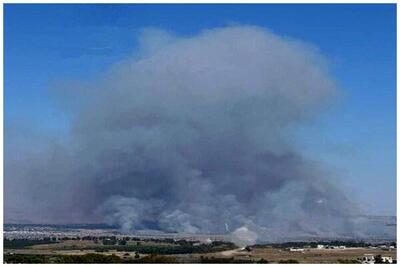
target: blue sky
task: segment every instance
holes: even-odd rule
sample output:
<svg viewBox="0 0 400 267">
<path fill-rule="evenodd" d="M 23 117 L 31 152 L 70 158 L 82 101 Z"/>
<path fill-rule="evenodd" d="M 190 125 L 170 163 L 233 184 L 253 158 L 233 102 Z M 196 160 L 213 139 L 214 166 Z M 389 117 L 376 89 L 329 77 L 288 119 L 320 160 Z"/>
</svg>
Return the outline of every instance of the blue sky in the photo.
<svg viewBox="0 0 400 267">
<path fill-rule="evenodd" d="M 128 5 L 13 5 L 7 4 L 4 12 L 5 125 L 19 124 L 41 134 L 58 137 L 65 135 L 69 127 L 69 117 L 51 89 L 53 83 L 62 80 L 90 79 L 99 75 L 113 64 L 135 54 L 137 46 L 137 33 L 144 27 L 157 27 L 175 32 L 179 35 L 188 36 L 194 35 L 202 30 L 232 24 L 248 24 L 266 27 L 278 34 L 302 40 L 316 46 L 327 59 L 330 71 L 339 85 L 340 95 L 332 107 L 313 122 L 295 133 L 297 142 L 307 156 L 317 159 L 340 180 L 348 192 L 360 200 L 371 214 L 394 215 L 396 210 L 396 43 L 396 5 L 309 5 Z"/>
</svg>

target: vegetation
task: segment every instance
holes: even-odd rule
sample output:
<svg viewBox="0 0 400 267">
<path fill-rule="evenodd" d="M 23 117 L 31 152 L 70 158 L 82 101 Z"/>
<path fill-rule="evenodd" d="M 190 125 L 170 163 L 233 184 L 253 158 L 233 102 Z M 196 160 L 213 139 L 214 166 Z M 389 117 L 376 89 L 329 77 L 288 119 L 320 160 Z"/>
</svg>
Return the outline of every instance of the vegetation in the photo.
<svg viewBox="0 0 400 267">
<path fill-rule="evenodd" d="M 141 258 L 137 258 L 135 255 L 135 259 L 130 259 L 123 262 L 125 263 L 176 263 L 178 262 L 176 258 L 175 257 L 159 255 L 152 254 Z"/>
<path fill-rule="evenodd" d="M 118 243 L 118 245 L 124 246 L 127 245 L 127 241 L 125 240 L 119 240 Z"/>
<path fill-rule="evenodd" d="M 116 240 L 108 239 L 104 239 L 102 242 L 102 244 L 108 246 L 117 244 L 117 241 Z"/>
<path fill-rule="evenodd" d="M 382 256 L 380 255 L 376 255 L 375 258 L 375 264 L 388 264 L 389 262 L 383 260 Z"/>
<path fill-rule="evenodd" d="M 53 240 L 49 238 L 47 239 L 39 240 L 19 239 L 11 239 L 13 240 L 8 239 L 4 239 L 4 248 L 7 249 L 17 249 L 26 248 L 33 245 L 44 244 L 49 244 L 56 243 L 58 242 Z"/>
<path fill-rule="evenodd" d="M 122 259 L 115 255 L 107 255 L 92 253 L 81 255 L 34 255 L 16 254 L 12 255 L 8 254 L 5 255 L 4 260 L 7 263 L 173 263 L 177 262 L 176 258 L 158 255 L 151 255 L 140 258 L 130 259 Z"/>
<path fill-rule="evenodd" d="M 247 259 L 238 259 L 233 257 L 227 258 L 206 257 L 201 256 L 203 257 L 200 257 L 200 263 L 269 263 L 267 260 L 263 259 L 257 260 L 259 261 Z"/>
<path fill-rule="evenodd" d="M 228 257 L 223 257 L 217 254 L 204 254 L 234 249 L 238 248 L 233 243 L 221 241 L 216 241 L 206 244 L 195 241 L 167 239 L 140 239 L 131 237 L 101 236 L 93 237 L 89 236 L 85 236 L 78 239 L 75 237 L 67 237 L 68 240 L 76 240 L 71 242 L 56 241 L 60 239 L 52 238 L 48 238 L 41 240 L 32 240 L 24 239 L 12 240 L 4 239 L 4 249 L 12 249 L 29 248 L 30 254 L 18 254 L 17 250 L 9 251 L 5 250 L 4 259 L 6 263 L 180 263 L 184 262 L 203 263 L 269 263 L 267 260 L 258 258 L 234 256 Z M 273 250 L 282 250 L 289 247 L 316 247 L 318 243 L 330 246 L 345 246 L 350 247 L 354 246 L 365 247 L 370 244 L 362 242 L 343 242 L 335 241 L 333 242 L 289 242 L 281 244 L 257 245 L 252 246 L 253 248 L 260 247 L 268 247 Z M 45 246 L 45 251 L 60 250 L 78 250 L 85 251 L 89 254 L 79 255 L 68 255 L 69 253 L 39 255 L 35 255 L 36 248 L 29 246 L 44 244 L 51 244 L 53 243 L 61 243 L 61 244 Z M 293 256 L 289 256 L 295 259 L 274 258 L 274 262 L 285 263 L 299 263 L 297 259 L 303 262 L 303 259 Z M 332 261 L 339 263 L 358 263 L 362 260 L 349 259 L 338 259 L 333 258 Z M 382 257 L 378 255 L 376 258 L 376 263 L 383 263 Z M 111 255 L 104 255 L 111 251 L 117 251 L 119 252 Z M 269 258 L 269 254 L 262 254 L 264 257 Z M 191 254 L 196 254 L 198 255 L 188 256 Z M 87 240 L 85 243 L 80 240 Z M 251 246 L 248 251 L 252 251 Z M 89 253 L 94 250 L 95 253 Z"/>
<path fill-rule="evenodd" d="M 296 264 L 300 262 L 298 261 L 293 259 L 290 259 L 286 260 L 280 260 L 279 263 L 282 264 Z"/>
<path fill-rule="evenodd" d="M 136 242 L 136 244 L 119 245 L 119 244 L 112 245 L 92 246 L 88 246 L 84 248 L 87 250 L 94 250 L 97 252 L 106 252 L 112 250 L 131 252 L 135 252 L 143 254 L 158 254 L 162 255 L 171 254 L 180 254 L 201 253 L 205 253 L 216 252 L 226 250 L 235 249 L 236 247 L 233 243 L 225 242 L 214 242 L 210 244 L 196 244 L 196 245 L 192 242 L 184 241 L 186 242 L 178 242 L 177 245 L 171 245 L 159 244 L 161 245 L 153 244 L 147 244 L 143 242 Z M 76 249 L 75 245 L 70 246 L 65 246 L 61 249 L 66 250 Z M 104 239 L 103 242 L 104 245 L 104 240 L 113 244 L 112 240 L 108 239 Z"/>
<path fill-rule="evenodd" d="M 12 255 L 6 254 L 4 257 L 4 262 L 7 263 L 48 263 L 47 259 L 46 261 L 46 256 L 40 255 L 30 255 L 18 254 Z"/>
<path fill-rule="evenodd" d="M 109 250 L 105 248 L 99 248 L 95 249 L 95 252 L 108 252 Z"/>
<path fill-rule="evenodd" d="M 198 245 L 188 244 L 176 246 L 170 246 L 148 245 L 130 245 L 122 246 L 118 245 L 114 246 L 106 246 L 106 248 L 110 250 L 114 249 L 118 251 L 134 251 L 143 254 L 159 254 L 163 255 L 168 254 L 179 254 L 202 253 L 206 253 L 215 252 L 232 249 L 236 247 L 234 244 L 230 243 L 225 243 L 227 244 L 216 246 L 213 244 L 202 244 Z"/>
<path fill-rule="evenodd" d="M 360 263 L 360 261 L 353 259 L 340 259 L 339 258 L 338 263 L 343 264 L 351 264 Z"/>
<path fill-rule="evenodd" d="M 115 255 L 107 255 L 92 253 L 88 253 L 90 254 L 80 255 L 62 255 L 58 257 L 54 260 L 54 263 L 122 263 L 122 259 L 119 257 Z"/>
</svg>

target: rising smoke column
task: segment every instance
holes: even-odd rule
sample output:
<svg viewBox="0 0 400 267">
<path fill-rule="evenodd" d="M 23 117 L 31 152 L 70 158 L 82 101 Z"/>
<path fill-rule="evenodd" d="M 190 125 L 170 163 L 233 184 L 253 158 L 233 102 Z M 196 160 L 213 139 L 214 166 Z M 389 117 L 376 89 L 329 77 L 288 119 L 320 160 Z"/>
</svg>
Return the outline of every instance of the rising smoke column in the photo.
<svg viewBox="0 0 400 267">
<path fill-rule="evenodd" d="M 39 222 L 47 217 L 51 221 L 103 221 L 120 226 L 123 231 L 132 232 L 142 229 L 196 233 L 224 233 L 228 229 L 243 229 L 257 233 L 260 240 L 273 240 L 279 237 L 298 235 L 336 235 L 353 231 L 348 219 L 355 211 L 353 206 L 334 184 L 320 169 L 301 155 L 286 138 L 298 126 L 313 119 L 329 102 L 336 92 L 335 84 L 326 71 L 321 57 L 315 49 L 299 41 L 281 37 L 263 28 L 246 26 L 210 29 L 191 37 L 181 37 L 156 29 L 145 29 L 140 37 L 140 47 L 136 56 L 112 67 L 100 80 L 62 87 L 71 95 L 69 112 L 75 116 L 68 140 L 50 145 L 46 153 L 36 154 L 28 160 L 6 164 L 6 214 L 27 214 Z"/>
</svg>

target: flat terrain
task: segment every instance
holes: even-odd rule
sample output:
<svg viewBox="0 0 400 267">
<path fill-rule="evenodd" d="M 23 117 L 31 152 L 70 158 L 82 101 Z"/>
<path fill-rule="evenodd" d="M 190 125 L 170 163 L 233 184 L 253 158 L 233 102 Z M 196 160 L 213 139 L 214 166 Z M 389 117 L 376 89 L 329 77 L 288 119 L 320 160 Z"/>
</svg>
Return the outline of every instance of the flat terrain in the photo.
<svg viewBox="0 0 400 267">
<path fill-rule="evenodd" d="M 211 251 L 199 252 L 193 249 L 193 253 L 180 253 L 171 252 L 171 254 L 164 250 L 159 254 L 163 254 L 163 260 L 167 259 L 173 262 L 191 262 L 195 263 L 204 262 L 265 262 L 276 263 L 288 261 L 295 261 L 301 263 L 338 263 L 341 261 L 354 261 L 362 257 L 366 254 L 389 256 L 396 260 L 396 249 L 368 248 L 324 249 L 307 248 L 300 252 L 269 246 L 259 246 L 251 248 L 250 251 L 242 249 L 217 246 L 209 245 L 213 248 Z M 5 249 L 5 255 L 41 255 L 41 257 L 58 257 L 76 255 L 85 255 L 89 253 L 95 253 L 100 255 L 109 256 L 113 255 L 118 257 L 122 260 L 132 260 L 145 258 L 157 253 L 141 253 L 139 248 L 173 249 L 179 247 L 179 244 L 160 241 L 154 241 L 150 240 L 142 241 L 128 241 L 125 246 L 106 246 L 101 243 L 90 240 L 64 240 L 58 243 L 34 245 L 22 248 Z M 185 244 L 184 246 L 195 247 L 199 244 L 192 243 L 189 245 Z M 135 248 L 138 248 L 139 253 L 136 253 Z"/>
<path fill-rule="evenodd" d="M 250 252 L 244 252 L 232 253 L 237 258 L 249 258 L 260 259 L 262 258 L 267 260 L 270 262 L 275 262 L 291 260 L 295 260 L 301 263 L 338 263 L 339 260 L 357 260 L 358 258 L 362 258 L 364 254 L 369 254 L 386 256 L 390 256 L 396 259 L 396 250 L 389 251 L 380 249 L 358 248 L 336 249 L 307 249 L 303 252 L 293 252 L 277 248 L 255 248 Z"/>
</svg>

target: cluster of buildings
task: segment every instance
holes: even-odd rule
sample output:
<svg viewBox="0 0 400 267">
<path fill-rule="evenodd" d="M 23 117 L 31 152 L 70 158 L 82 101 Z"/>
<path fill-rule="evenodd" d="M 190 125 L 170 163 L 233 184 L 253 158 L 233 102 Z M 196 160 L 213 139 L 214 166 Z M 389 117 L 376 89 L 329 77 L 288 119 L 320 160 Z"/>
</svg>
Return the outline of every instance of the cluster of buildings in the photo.
<svg viewBox="0 0 400 267">
<path fill-rule="evenodd" d="M 390 250 L 388 251 L 393 250 L 396 248 L 396 247 L 392 245 L 381 245 L 379 246 L 370 246 L 369 248 L 375 249 L 379 249 L 377 248 L 384 250 Z"/>
<path fill-rule="evenodd" d="M 389 256 L 380 256 L 379 258 L 379 262 L 376 261 L 378 261 L 378 257 L 373 254 L 364 254 L 364 256 L 362 259 L 361 263 L 366 264 L 384 263 L 388 263 L 392 264 L 393 262 L 393 258 Z"/>
<path fill-rule="evenodd" d="M 50 239 L 57 241 L 66 238 L 73 239 L 77 238 L 80 239 L 84 239 L 88 237 L 99 238 L 107 236 L 115 236 L 116 240 L 121 240 L 127 237 L 131 238 L 148 239 L 173 239 L 174 241 L 185 240 L 191 242 L 197 242 L 200 244 L 207 243 L 211 243 L 215 241 L 227 241 L 227 237 L 223 235 L 192 234 L 174 233 L 165 233 L 150 231 L 148 232 L 144 231 L 134 234 L 124 234 L 119 232 L 114 229 L 98 229 L 76 228 L 68 228 L 45 226 L 7 226 L 4 230 L 4 238 L 9 240 L 18 239 L 39 240 Z"/>
<path fill-rule="evenodd" d="M 66 237 L 71 238 L 81 237 L 79 238 L 86 236 L 94 236 L 111 235 L 115 233 L 107 230 L 95 229 L 67 229 L 63 230 L 46 227 L 27 227 L 23 228 L 12 229 L 14 228 L 4 230 L 4 238 L 12 240 L 13 239 L 44 240 L 42 239 L 51 238 L 58 240 Z"/>
<path fill-rule="evenodd" d="M 346 249 L 346 246 L 342 246 L 324 245 L 318 244 L 316 248 L 317 249 Z M 300 248 L 294 247 L 287 249 L 291 252 L 303 252 L 307 250 L 309 250 L 312 248 L 309 246 L 305 246 L 307 247 Z"/>
<path fill-rule="evenodd" d="M 365 264 L 385 263 L 389 263 L 391 264 L 397 262 L 390 256 L 384 256 L 372 254 L 363 254 L 365 255 L 361 258 L 357 258 L 358 262 Z M 318 250 L 342 250 L 346 249 L 346 246 L 342 245 L 341 246 L 327 245 L 318 244 L 316 248 Z M 287 250 L 291 252 L 298 252 L 305 253 L 303 252 L 308 251 L 311 249 L 308 245 L 307 247 L 301 248 L 296 247 L 288 248 Z M 384 250 L 388 250 L 395 249 L 395 246 L 389 245 L 379 245 L 381 246 L 369 247 L 367 248 L 372 248 Z M 354 248 L 352 249 L 356 249 L 358 248 Z"/>
<path fill-rule="evenodd" d="M 346 249 L 346 246 L 342 245 L 340 246 L 328 245 L 324 245 L 318 244 L 317 247 L 317 249 Z"/>
</svg>

